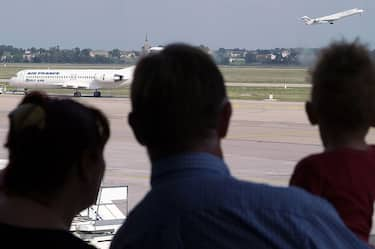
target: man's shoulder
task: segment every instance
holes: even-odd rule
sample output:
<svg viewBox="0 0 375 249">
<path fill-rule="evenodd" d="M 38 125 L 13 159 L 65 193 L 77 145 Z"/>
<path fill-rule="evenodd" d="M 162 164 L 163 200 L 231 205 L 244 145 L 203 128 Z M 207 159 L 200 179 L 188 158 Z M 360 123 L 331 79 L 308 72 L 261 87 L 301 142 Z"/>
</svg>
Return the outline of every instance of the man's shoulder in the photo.
<svg viewBox="0 0 375 249">
<path fill-rule="evenodd" d="M 317 212 L 325 212 L 324 210 L 334 213 L 330 204 L 326 201 L 318 197 L 314 196 L 299 188 L 293 187 L 285 187 L 273 186 L 265 184 L 252 183 L 244 181 L 239 181 L 239 183 L 242 187 L 242 191 L 243 199 L 248 200 L 248 204 L 250 208 L 254 208 L 254 204 L 256 209 L 266 209 L 271 210 L 274 212 L 285 212 L 299 214 L 305 216 Z"/>
<path fill-rule="evenodd" d="M 149 202 L 152 192 L 132 211 L 127 220 L 116 236 L 112 248 L 118 248 L 122 245 L 142 245 L 148 240 L 151 248 L 167 239 L 168 243 L 182 243 L 179 236 L 183 234 L 184 243 L 194 242 L 200 245 L 197 239 L 206 236 L 207 240 L 225 238 L 233 245 L 248 245 L 252 243 L 260 246 L 262 242 L 279 246 L 276 248 L 307 248 L 303 243 L 311 244 L 315 248 L 365 248 L 349 231 L 341 221 L 334 209 L 325 201 L 297 188 L 291 187 L 276 187 L 233 179 L 217 183 L 227 183 L 227 191 L 220 195 L 222 189 L 218 188 L 220 192 L 209 193 L 204 191 L 196 194 L 199 198 L 191 205 L 186 202 L 181 203 L 177 200 L 175 204 L 165 197 L 165 201 L 170 203 L 166 205 L 156 202 Z M 248 234 L 238 242 L 239 234 Z M 173 238 L 177 241 L 170 242 Z"/>
<path fill-rule="evenodd" d="M 202 209 L 209 210 L 222 209 L 251 211 L 255 213 L 260 212 L 268 212 L 280 215 L 284 214 L 310 218 L 318 214 L 336 215 L 329 203 L 298 188 L 292 187 L 279 187 L 240 180 L 232 177 L 225 177 L 216 179 L 211 178 L 204 185 L 195 180 L 195 184 L 188 183 L 179 190 L 180 186 L 165 186 L 165 188 L 156 190 L 151 190 L 145 197 L 133 210 L 129 216 L 129 218 L 141 216 L 155 219 L 155 215 L 162 217 L 164 213 L 169 217 L 176 215 L 178 216 L 189 211 L 194 211 Z"/>
</svg>

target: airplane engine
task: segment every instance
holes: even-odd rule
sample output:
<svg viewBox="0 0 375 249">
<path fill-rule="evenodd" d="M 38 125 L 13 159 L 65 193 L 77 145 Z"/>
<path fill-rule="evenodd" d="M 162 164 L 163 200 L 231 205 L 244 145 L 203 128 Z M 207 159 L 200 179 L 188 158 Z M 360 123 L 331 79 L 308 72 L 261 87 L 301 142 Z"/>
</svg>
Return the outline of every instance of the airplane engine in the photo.
<svg viewBox="0 0 375 249">
<path fill-rule="evenodd" d="M 95 80 L 101 82 L 114 82 L 121 81 L 123 80 L 123 76 L 119 74 L 108 74 L 104 73 L 102 74 L 96 74 L 95 76 Z"/>
</svg>

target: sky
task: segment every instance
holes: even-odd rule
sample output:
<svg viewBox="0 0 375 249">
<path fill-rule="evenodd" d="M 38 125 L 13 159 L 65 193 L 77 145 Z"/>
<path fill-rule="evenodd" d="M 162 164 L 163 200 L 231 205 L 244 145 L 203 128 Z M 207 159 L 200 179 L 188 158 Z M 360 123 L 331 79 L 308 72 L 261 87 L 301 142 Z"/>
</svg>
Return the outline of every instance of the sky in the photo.
<svg viewBox="0 0 375 249">
<path fill-rule="evenodd" d="M 11 45 L 24 48 L 37 47 L 47 48 L 58 45 L 62 48 L 70 49 L 76 47 L 108 50 L 115 48 L 130 50 L 140 50 L 147 34 L 151 45 L 164 45 L 174 42 L 183 42 L 195 45 L 204 45 L 213 49 L 224 48 L 236 48 L 257 49 L 302 47 L 317 48 L 327 45 L 331 41 L 344 39 L 351 40 L 358 38 L 375 50 L 375 30 L 372 26 L 375 22 L 375 0 L 209 0 L 50 0 L 0 0 L 1 5 L 0 24 L 0 44 Z M 318 17 L 353 8 L 364 8 L 363 16 L 354 16 L 343 19 L 333 25 L 320 25 L 306 26 L 299 18 L 303 16 Z"/>
</svg>

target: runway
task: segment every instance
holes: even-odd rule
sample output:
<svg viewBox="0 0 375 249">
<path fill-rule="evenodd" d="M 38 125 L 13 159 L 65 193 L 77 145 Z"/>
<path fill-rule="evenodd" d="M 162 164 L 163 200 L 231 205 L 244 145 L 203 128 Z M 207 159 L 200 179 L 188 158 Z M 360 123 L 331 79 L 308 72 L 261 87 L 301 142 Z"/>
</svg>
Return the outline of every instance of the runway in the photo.
<svg viewBox="0 0 375 249">
<path fill-rule="evenodd" d="M 246 101 L 232 100 L 234 112 L 228 136 L 223 142 L 225 160 L 228 164 L 233 175 L 242 179 L 282 186 L 287 185 L 291 173 L 296 162 L 305 156 L 322 150 L 317 128 L 309 125 L 304 112 L 304 104 L 300 103 L 257 101 Z M 107 166 L 104 185 L 129 185 L 129 209 L 133 208 L 141 199 L 149 188 L 149 178 L 150 172 L 149 163 L 145 149 L 136 142 L 127 122 L 127 115 L 130 109 L 129 98 L 80 98 L 79 101 L 95 106 L 104 111 L 111 121 L 111 138 L 106 148 L 105 155 Z M 8 127 L 7 115 L 17 104 L 23 96 L 11 95 L 0 95 L 0 142 L 4 144 Z M 0 151 L 0 161 L 7 158 L 7 151 L 1 146 Z M 367 138 L 369 142 L 375 143 L 375 134 L 372 130 Z"/>
<path fill-rule="evenodd" d="M 310 88 L 311 86 L 311 84 L 299 83 L 253 83 L 245 82 L 247 83 L 231 82 L 226 82 L 225 84 L 226 86 L 235 87 L 265 87 L 270 88 L 268 87 L 283 88 Z"/>
</svg>

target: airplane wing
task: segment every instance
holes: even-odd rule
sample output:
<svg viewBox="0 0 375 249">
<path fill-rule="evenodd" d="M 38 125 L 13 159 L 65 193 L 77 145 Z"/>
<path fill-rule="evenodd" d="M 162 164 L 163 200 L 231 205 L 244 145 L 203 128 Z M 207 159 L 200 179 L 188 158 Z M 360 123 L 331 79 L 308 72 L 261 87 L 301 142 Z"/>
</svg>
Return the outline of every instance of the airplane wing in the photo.
<svg viewBox="0 0 375 249">
<path fill-rule="evenodd" d="M 336 21 L 343 17 L 345 17 L 341 15 L 343 14 L 337 13 L 339 14 L 335 14 L 322 17 L 318 18 L 315 19 L 319 21 L 331 22 Z"/>
</svg>

